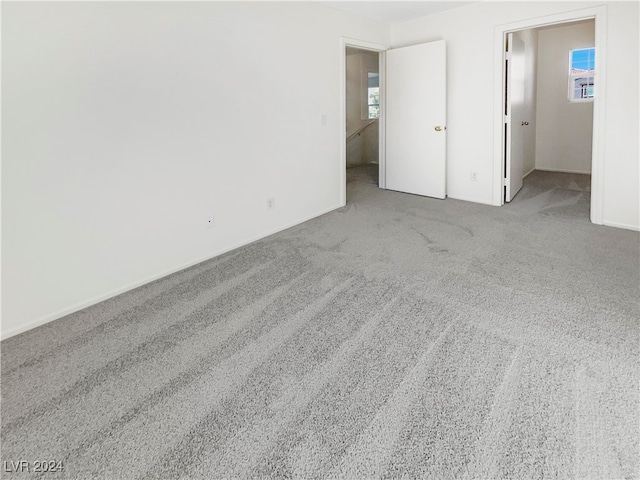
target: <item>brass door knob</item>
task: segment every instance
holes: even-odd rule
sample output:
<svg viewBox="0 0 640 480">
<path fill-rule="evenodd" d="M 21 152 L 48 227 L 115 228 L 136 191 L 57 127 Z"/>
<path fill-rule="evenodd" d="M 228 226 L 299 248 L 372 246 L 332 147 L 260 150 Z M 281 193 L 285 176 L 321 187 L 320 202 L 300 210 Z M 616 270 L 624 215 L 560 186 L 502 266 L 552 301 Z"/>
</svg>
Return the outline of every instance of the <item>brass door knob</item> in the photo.
<svg viewBox="0 0 640 480">
<path fill-rule="evenodd" d="M 438 125 L 438 126 L 435 127 L 435 131 L 439 131 L 438 132 L 442 131 L 442 127 Z"/>
</svg>

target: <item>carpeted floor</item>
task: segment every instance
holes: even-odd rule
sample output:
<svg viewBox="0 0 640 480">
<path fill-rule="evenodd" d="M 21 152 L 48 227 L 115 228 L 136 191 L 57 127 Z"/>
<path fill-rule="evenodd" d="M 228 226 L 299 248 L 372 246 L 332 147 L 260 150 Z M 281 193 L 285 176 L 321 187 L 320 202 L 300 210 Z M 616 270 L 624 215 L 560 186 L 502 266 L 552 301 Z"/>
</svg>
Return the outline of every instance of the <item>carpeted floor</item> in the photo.
<svg viewBox="0 0 640 480">
<path fill-rule="evenodd" d="M 511 205 L 493 207 L 453 200 L 437 200 L 380 190 L 368 181 L 349 181 L 346 207 L 19 336 L 2 341 L 2 478 L 146 479 L 249 478 L 592 478 L 639 478 L 639 233 L 590 224 L 588 176 L 533 172 Z M 34 461 L 61 461 L 64 469 L 59 473 L 33 474 Z M 30 462 L 31 474 L 10 472 L 19 461 Z"/>
<path fill-rule="evenodd" d="M 346 179 L 348 185 L 353 182 L 365 183 L 372 184 L 377 186 L 379 183 L 379 164 L 368 163 L 366 164 L 354 166 L 347 168 Z"/>
</svg>

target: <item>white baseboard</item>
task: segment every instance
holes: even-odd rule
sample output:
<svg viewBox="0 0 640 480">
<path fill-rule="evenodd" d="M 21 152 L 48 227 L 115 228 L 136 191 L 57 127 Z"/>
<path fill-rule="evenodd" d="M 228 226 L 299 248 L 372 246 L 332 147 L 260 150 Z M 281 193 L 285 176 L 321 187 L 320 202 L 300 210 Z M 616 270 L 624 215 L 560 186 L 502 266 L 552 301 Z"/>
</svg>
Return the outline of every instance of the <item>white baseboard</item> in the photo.
<svg viewBox="0 0 640 480">
<path fill-rule="evenodd" d="M 534 167 L 529 170 L 529 171 L 524 174 L 522 178 L 524 179 L 530 174 L 537 169 Z"/>
<path fill-rule="evenodd" d="M 494 204 L 489 201 L 480 200 L 476 198 L 470 198 L 468 197 L 447 195 L 447 198 L 458 200 L 475 203 L 484 205 L 495 206 Z"/>
<path fill-rule="evenodd" d="M 342 207 L 339 205 L 322 210 L 310 216 L 304 217 L 300 219 L 251 238 L 247 240 L 215 252 L 213 254 L 190 261 L 175 267 L 93 297 L 65 308 L 46 315 L 15 329 L 0 332 L 0 339 L 5 339 L 25 332 L 86 308 L 167 276 L 216 257 L 236 249 L 267 237 L 323 215 Z"/>
<path fill-rule="evenodd" d="M 543 168 L 535 167 L 534 170 L 545 171 L 563 173 L 584 174 L 591 175 L 591 171 L 570 170 L 568 169 L 546 168 L 547 167 Z"/>
<path fill-rule="evenodd" d="M 640 226 L 636 225 L 632 225 L 614 222 L 603 221 L 603 225 L 611 227 L 619 228 L 634 231 L 640 231 Z"/>
</svg>

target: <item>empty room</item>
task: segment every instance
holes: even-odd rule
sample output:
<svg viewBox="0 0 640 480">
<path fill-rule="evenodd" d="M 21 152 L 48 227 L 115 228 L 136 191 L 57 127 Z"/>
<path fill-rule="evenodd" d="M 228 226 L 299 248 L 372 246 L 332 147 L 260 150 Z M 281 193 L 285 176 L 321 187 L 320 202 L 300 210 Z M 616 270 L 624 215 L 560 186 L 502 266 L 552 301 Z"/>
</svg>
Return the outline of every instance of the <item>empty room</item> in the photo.
<svg viewBox="0 0 640 480">
<path fill-rule="evenodd" d="M 326 2 L 322 1 L 260 2 L 35 2 L 2 2 L 1 301 L 1 478 L 75 479 L 442 478 L 506 479 L 551 478 L 606 479 L 640 477 L 640 315 L 639 2 L 495 2 Z"/>
</svg>

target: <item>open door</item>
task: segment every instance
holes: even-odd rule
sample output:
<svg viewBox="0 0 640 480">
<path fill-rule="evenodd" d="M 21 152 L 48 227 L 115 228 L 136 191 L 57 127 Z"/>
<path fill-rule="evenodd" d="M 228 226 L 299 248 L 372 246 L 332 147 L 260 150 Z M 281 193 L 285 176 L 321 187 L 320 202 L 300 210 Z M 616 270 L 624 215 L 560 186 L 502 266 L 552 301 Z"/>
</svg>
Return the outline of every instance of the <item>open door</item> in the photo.
<svg viewBox="0 0 640 480">
<path fill-rule="evenodd" d="M 524 162 L 524 126 L 529 125 L 525 120 L 525 46 L 521 39 L 512 33 L 508 33 L 506 55 L 506 89 L 505 146 L 505 201 L 509 203 L 523 186 Z"/>
<path fill-rule="evenodd" d="M 446 194 L 446 53 L 444 40 L 388 50 L 386 56 L 386 188 L 403 192 L 444 199 Z"/>
</svg>

